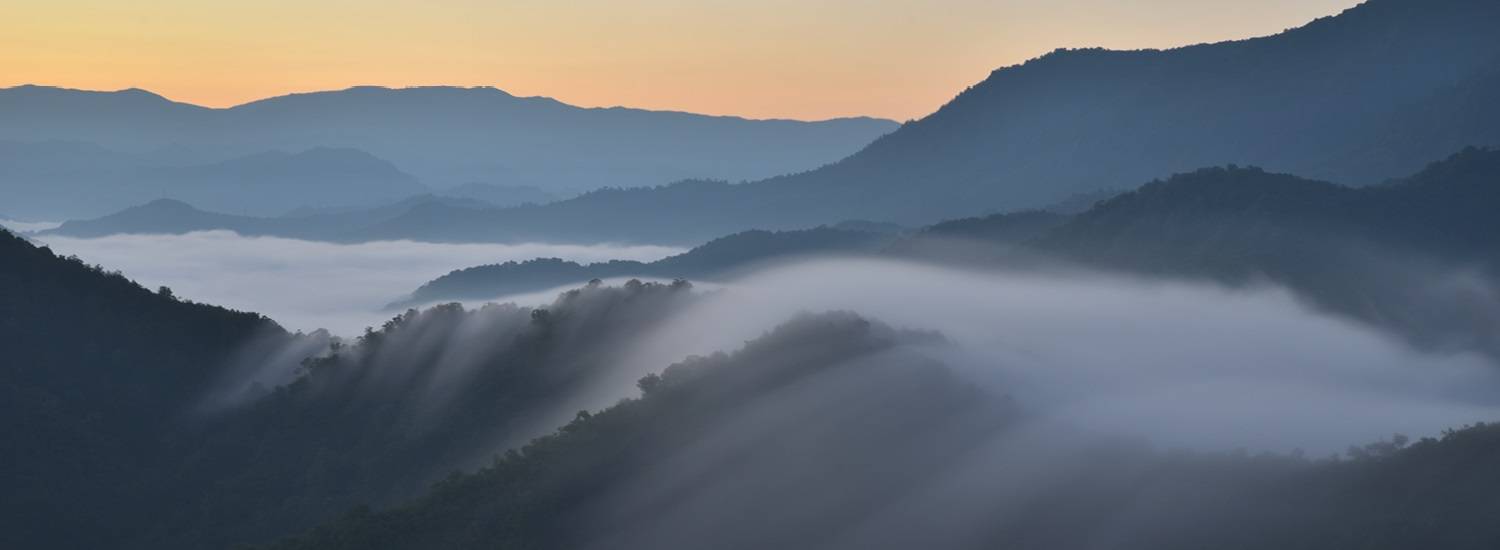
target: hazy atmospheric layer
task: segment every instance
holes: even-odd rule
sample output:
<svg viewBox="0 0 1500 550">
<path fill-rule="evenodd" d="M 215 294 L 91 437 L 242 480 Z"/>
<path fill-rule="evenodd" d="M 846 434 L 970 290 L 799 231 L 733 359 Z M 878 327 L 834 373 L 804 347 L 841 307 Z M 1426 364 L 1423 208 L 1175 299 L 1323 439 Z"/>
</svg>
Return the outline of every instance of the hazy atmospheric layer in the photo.
<svg viewBox="0 0 1500 550">
<path fill-rule="evenodd" d="M 628 393 L 635 378 L 691 355 L 735 349 L 800 311 L 848 310 L 904 328 L 939 331 L 955 345 L 937 352 L 944 360 L 1042 416 L 1089 429 L 1140 435 L 1167 446 L 1332 452 L 1399 433 L 1418 436 L 1477 421 L 1500 419 L 1500 377 L 1493 360 L 1472 352 L 1431 353 L 1419 351 L 1380 331 L 1309 309 L 1281 289 L 1267 287 L 1244 290 L 1072 272 L 982 273 L 887 261 L 849 260 L 809 262 L 765 271 L 739 281 L 676 316 L 631 351 L 615 374 L 597 382 L 592 404 L 601 407 Z"/>
<path fill-rule="evenodd" d="M 411 288 L 451 270 L 475 265 L 550 256 L 582 262 L 622 259 L 650 261 L 681 252 L 673 247 L 647 246 L 520 244 L 441 244 L 404 241 L 373 242 L 349 245 L 266 237 L 244 237 L 224 230 L 176 235 L 120 235 L 93 239 L 47 236 L 36 239 L 62 255 L 76 255 L 89 263 L 107 266 L 148 287 L 169 286 L 178 297 L 265 314 L 290 329 L 309 331 L 323 327 L 341 336 L 352 336 L 391 317 L 382 307 Z"/>
<path fill-rule="evenodd" d="M 1384 331 L 1309 309 L 1284 290 L 1268 286 L 1245 289 L 1037 267 L 1024 271 L 970 271 L 894 261 L 824 259 L 768 268 L 714 290 L 656 294 L 665 300 L 602 300 L 618 290 L 589 286 L 550 305 L 546 315 L 503 305 L 456 317 L 435 309 L 422 321 L 383 336 L 387 353 L 373 349 L 363 372 L 387 384 L 331 385 L 349 391 L 326 396 L 336 402 L 398 403 L 421 410 L 459 402 L 511 348 L 530 348 L 515 334 L 536 329 L 538 316 L 559 353 L 525 364 L 542 372 L 582 373 L 522 410 L 507 411 L 509 431 L 463 438 L 482 442 L 474 460 L 518 442 L 516 435 L 550 432 L 581 409 L 600 409 L 637 394 L 636 379 L 675 364 L 739 373 L 692 385 L 706 371 L 676 370 L 676 377 L 699 393 L 675 406 L 635 434 L 662 444 L 644 453 L 646 463 L 605 484 L 567 523 L 599 547 L 728 548 L 794 547 L 788 541 L 811 540 L 829 548 L 988 547 L 974 541 L 1009 524 L 1059 517 L 1100 506 L 1074 523 L 1107 548 L 1112 537 L 1198 524 L 1199 505 L 1224 508 L 1202 512 L 1207 520 L 1235 511 L 1257 479 L 1256 468 L 1141 477 L 1165 465 L 1138 438 L 1166 448 L 1308 451 L 1316 458 L 1401 434 L 1417 437 L 1500 416 L 1500 378 L 1492 358 L 1473 352 L 1421 352 Z M 412 371 L 422 371 L 438 391 L 407 382 Z M 464 412 L 450 420 L 466 426 L 474 415 Z"/>
<path fill-rule="evenodd" d="M 31 222 L 12 220 L 0 217 L 0 227 L 6 228 L 18 232 L 28 232 L 49 230 L 60 226 L 61 222 Z"/>
</svg>

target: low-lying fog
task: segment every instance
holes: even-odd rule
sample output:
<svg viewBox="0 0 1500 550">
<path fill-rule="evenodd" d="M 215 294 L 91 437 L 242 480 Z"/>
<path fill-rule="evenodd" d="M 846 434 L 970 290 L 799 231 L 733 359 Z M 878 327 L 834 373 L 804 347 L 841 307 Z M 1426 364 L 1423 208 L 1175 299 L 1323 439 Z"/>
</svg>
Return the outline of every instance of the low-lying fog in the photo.
<svg viewBox="0 0 1500 550">
<path fill-rule="evenodd" d="M 625 393 L 628 381 L 690 355 L 734 349 L 800 311 L 847 310 L 903 328 L 941 331 L 955 346 L 932 352 L 1045 417 L 1107 432 L 1140 434 L 1168 446 L 1332 452 L 1401 432 L 1412 436 L 1433 435 L 1446 428 L 1500 418 L 1500 370 L 1488 357 L 1470 353 L 1431 354 L 1413 349 L 1396 338 L 1360 324 L 1311 310 L 1280 288 L 1234 290 L 1213 286 L 1077 273 L 978 273 L 883 260 L 812 261 L 765 271 L 733 283 L 710 299 L 677 315 L 626 357 L 626 367 L 593 404 L 603 405 Z"/>
<path fill-rule="evenodd" d="M 366 326 L 377 326 L 393 315 L 382 308 L 431 279 L 459 268 L 543 257 L 555 257 L 584 263 L 614 259 L 649 261 L 679 253 L 682 249 L 660 246 L 513 244 L 446 244 L 399 241 L 341 244 L 268 237 L 245 237 L 225 230 L 176 235 L 123 235 L 86 239 L 46 235 L 35 239 L 62 255 L 76 255 L 87 262 L 115 270 L 149 288 L 167 285 L 181 298 L 265 314 L 291 330 L 311 331 L 322 327 L 342 336 L 358 335 Z"/>
<path fill-rule="evenodd" d="M 927 351 L 1046 418 L 1107 432 L 1137 432 L 1167 446 L 1333 451 L 1400 432 L 1415 437 L 1500 416 L 1500 367 L 1481 353 L 1424 353 L 1375 328 L 1309 308 L 1280 288 L 1230 289 L 1214 286 L 1065 271 L 980 272 L 880 260 L 819 260 L 769 268 L 716 288 L 697 287 L 710 295 L 668 317 L 618 353 L 620 363 L 565 403 L 567 410 L 602 408 L 635 393 L 635 380 L 691 355 L 734 350 L 800 312 L 846 310 L 902 328 L 938 331 L 954 345 Z M 583 262 L 617 259 L 654 260 L 680 251 L 660 246 L 447 244 L 383 242 L 349 245 L 205 232 L 179 236 L 138 235 L 88 239 L 45 237 L 40 240 L 58 252 L 116 269 L 146 286 L 167 285 L 183 298 L 265 313 L 291 329 L 325 328 L 351 336 L 392 316 L 381 307 L 429 280 L 459 267 L 551 256 Z M 528 306 L 549 303 L 555 292 L 509 297 Z"/>
</svg>

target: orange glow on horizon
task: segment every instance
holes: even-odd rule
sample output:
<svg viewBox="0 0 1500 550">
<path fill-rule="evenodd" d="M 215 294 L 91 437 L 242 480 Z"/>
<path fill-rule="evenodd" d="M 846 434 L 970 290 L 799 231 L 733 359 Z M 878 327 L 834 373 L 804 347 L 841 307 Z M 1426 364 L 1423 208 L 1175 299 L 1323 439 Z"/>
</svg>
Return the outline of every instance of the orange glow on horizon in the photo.
<svg viewBox="0 0 1500 550">
<path fill-rule="evenodd" d="M 543 95 L 580 106 L 625 106 L 766 118 L 818 119 L 866 115 L 902 120 L 924 116 L 991 71 L 1061 47 L 1102 46 L 1116 48 L 1164 47 L 1274 33 L 1353 6 L 1356 0 L 1141 0 L 1133 3 L 1092 0 L 793 1 L 647 0 L 631 3 L 584 0 L 569 2 L 450 0 L 441 2 L 320 0 L 211 3 L 185 0 L 143 0 L 131 3 L 101 0 L 20 0 L 0 17 L 0 87 L 33 84 L 105 90 L 139 87 L 181 101 L 219 108 L 286 93 L 372 85 L 399 87 L 417 85 L 493 86 L 521 96 Z"/>
</svg>

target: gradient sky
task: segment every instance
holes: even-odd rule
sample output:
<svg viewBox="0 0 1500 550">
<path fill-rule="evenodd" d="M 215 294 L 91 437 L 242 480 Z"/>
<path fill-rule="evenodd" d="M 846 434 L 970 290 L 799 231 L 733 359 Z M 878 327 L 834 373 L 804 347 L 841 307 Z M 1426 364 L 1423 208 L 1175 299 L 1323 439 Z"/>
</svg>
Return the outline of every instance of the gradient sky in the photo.
<svg viewBox="0 0 1500 550">
<path fill-rule="evenodd" d="M 145 88 L 177 100 L 212 106 L 227 106 L 268 96 L 357 85 L 490 85 L 518 95 L 544 95 L 583 106 L 626 106 L 748 116 L 814 119 L 861 114 L 908 120 L 928 113 L 995 68 L 1020 62 L 1059 47 L 1163 47 L 1274 33 L 1358 4 L 1358 0 L 924 0 L 636 0 L 501 0 L 258 0 L 254 2 L 187 0 L 0 0 L 0 87 L 31 83 L 90 89 Z"/>
</svg>

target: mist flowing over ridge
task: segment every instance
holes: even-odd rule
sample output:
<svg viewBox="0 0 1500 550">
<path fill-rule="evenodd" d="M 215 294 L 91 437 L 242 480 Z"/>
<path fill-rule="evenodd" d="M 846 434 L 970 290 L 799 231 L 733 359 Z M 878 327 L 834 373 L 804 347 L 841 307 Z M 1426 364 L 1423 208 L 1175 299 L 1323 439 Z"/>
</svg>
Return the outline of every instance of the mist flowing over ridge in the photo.
<svg viewBox="0 0 1500 550">
<path fill-rule="evenodd" d="M 1500 0 L 1365 0 L 1352 8 L 1270 36 L 1155 50 L 1061 49 L 992 73 L 922 120 L 764 120 L 623 108 L 583 108 L 488 87 L 361 87 L 279 96 L 218 109 L 177 102 L 141 89 L 100 92 L 28 85 L 0 89 L 0 372 L 0 549 L 107 548 L 122 550 L 898 550 L 1082 549 L 1137 550 L 1494 550 L 1500 547 L 1500 21 Z M 630 18 L 591 5 L 508 5 L 508 15 L 564 16 L 570 32 L 672 31 L 582 52 L 661 97 L 730 88 L 785 110 L 813 98 L 817 79 L 897 66 L 926 50 L 890 46 L 942 31 L 934 46 L 955 47 L 965 33 L 1000 28 L 937 5 L 715 4 L 632 6 Z M 320 40 L 360 35 L 396 51 L 315 76 L 346 82 L 345 70 L 388 76 L 406 62 L 449 76 L 460 60 L 432 53 L 541 30 L 414 42 L 419 28 L 455 16 L 477 32 L 504 32 L 476 10 L 407 5 L 413 19 L 316 0 L 312 4 L 239 6 L 245 27 L 294 25 Z M 1357 0 L 1268 5 L 1254 0 L 1073 5 L 1076 29 L 1034 24 L 964 46 L 971 53 L 1032 38 L 1103 41 L 1198 21 L 1200 36 L 1221 36 L 1269 14 L 1352 6 Z M 223 35 L 167 33 L 201 8 L 144 0 L 22 29 L 60 45 L 82 30 L 123 50 L 86 60 L 126 71 L 156 49 Z M 469 70 L 571 72 L 565 52 L 500 49 Z M 280 86 L 303 81 L 330 50 L 241 51 L 229 71 L 295 53 Z M 672 89 L 635 56 L 647 53 L 683 67 L 673 78 L 739 72 L 737 78 Z M 742 53 L 807 77 L 755 83 Z M 731 31 L 689 25 L 696 10 L 734 16 Z M 986 12 L 1035 15 L 1038 5 L 954 3 Z M 46 67 L 43 52 L 4 52 L 0 62 Z M 878 65 L 812 67 L 827 52 Z M 868 97 L 931 82 L 865 83 Z M 918 60 L 941 72 L 973 58 Z M 719 45 L 746 38 L 757 46 L 727 55 Z M 594 43 L 563 32 L 568 49 Z"/>
</svg>

